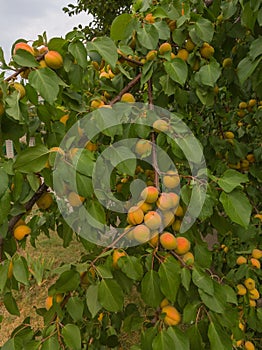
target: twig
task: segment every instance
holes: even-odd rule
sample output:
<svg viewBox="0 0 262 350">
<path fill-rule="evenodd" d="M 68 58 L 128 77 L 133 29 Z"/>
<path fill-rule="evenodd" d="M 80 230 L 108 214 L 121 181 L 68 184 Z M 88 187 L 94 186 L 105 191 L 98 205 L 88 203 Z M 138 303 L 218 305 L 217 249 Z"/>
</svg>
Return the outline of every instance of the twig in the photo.
<svg viewBox="0 0 262 350">
<path fill-rule="evenodd" d="M 119 53 L 123 59 L 127 61 L 135 64 L 139 66 L 143 66 L 143 63 L 134 59 L 130 58 L 119 52 Z"/>
<path fill-rule="evenodd" d="M 141 71 L 137 76 L 124 87 L 120 92 L 110 103 L 111 106 L 115 104 L 116 102 L 120 101 L 122 96 L 127 92 L 134 86 L 138 83 L 142 75 Z"/>
</svg>

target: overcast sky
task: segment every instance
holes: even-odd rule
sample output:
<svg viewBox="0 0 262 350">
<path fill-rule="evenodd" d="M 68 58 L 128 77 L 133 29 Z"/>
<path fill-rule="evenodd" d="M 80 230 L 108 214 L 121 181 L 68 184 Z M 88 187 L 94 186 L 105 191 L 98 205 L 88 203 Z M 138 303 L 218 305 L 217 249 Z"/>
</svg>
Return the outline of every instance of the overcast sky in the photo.
<svg viewBox="0 0 262 350">
<path fill-rule="evenodd" d="M 84 13 L 70 17 L 61 10 L 70 3 L 76 4 L 76 0 L 4 0 L 0 0 L 0 46 L 4 51 L 6 61 L 9 61 L 10 57 L 10 52 L 12 44 L 19 38 L 23 38 L 27 40 L 35 40 L 46 30 L 48 40 L 54 37 L 64 37 L 66 33 L 72 30 L 74 26 L 81 24 L 84 26 L 88 24 L 91 18 Z"/>
</svg>

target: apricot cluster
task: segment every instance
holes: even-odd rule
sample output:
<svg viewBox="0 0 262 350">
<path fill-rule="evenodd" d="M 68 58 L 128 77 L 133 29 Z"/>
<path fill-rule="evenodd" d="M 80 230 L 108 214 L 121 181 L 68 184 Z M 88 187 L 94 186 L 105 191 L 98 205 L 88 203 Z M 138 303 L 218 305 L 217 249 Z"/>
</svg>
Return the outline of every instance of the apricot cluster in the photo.
<svg viewBox="0 0 262 350">
<path fill-rule="evenodd" d="M 260 259 L 262 258 L 262 250 L 258 249 L 259 248 L 254 248 L 252 251 L 251 255 L 249 255 L 246 257 L 242 255 L 239 256 L 236 260 L 236 264 L 239 265 L 248 264 L 252 267 L 258 269 L 262 268 L 261 267 Z"/>
<path fill-rule="evenodd" d="M 242 101 L 239 103 L 237 113 L 238 117 L 242 118 L 245 117 L 246 114 L 254 112 L 255 108 L 260 109 L 262 105 L 262 101 L 257 101 L 257 100 L 252 98 L 248 101 Z"/>
<path fill-rule="evenodd" d="M 247 296 L 249 301 L 249 305 L 252 307 L 255 307 L 256 305 L 256 299 L 257 301 L 260 297 L 260 294 L 256 287 L 256 285 L 255 280 L 251 278 L 246 278 L 243 284 L 238 284 L 237 287 L 237 295 L 242 296 Z"/>
</svg>

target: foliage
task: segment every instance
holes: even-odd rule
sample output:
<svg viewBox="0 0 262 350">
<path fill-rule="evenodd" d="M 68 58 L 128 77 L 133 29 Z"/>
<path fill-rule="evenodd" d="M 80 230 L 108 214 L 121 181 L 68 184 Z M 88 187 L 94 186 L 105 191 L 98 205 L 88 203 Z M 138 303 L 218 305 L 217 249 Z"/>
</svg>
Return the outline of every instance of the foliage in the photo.
<svg viewBox="0 0 262 350">
<path fill-rule="evenodd" d="M 83 208 L 89 213 L 85 233 L 77 237 L 87 252 L 74 265 L 65 263 L 58 271 L 57 280 L 49 289 L 53 306 L 36 310 L 44 318 L 44 329 L 32 330 L 29 316 L 1 349 L 93 349 L 120 348 L 120 333 L 139 331 L 141 338 L 132 350 L 179 349 L 230 349 L 244 346 L 244 341 L 251 341 L 259 348 L 261 341 L 261 248 L 261 165 L 262 161 L 261 134 L 262 117 L 261 38 L 262 6 L 257 1 L 215 1 L 208 7 L 201 1 L 144 1 L 135 2 L 131 14 L 125 13 L 114 19 L 109 36 L 104 36 L 88 41 L 80 30 L 71 31 L 63 38 L 47 39 L 45 33 L 32 43 L 36 54 L 20 49 L 15 52 L 10 63 L 6 63 L 2 50 L 0 56 L 2 62 L 0 116 L 1 129 L 0 196 L 0 246 L 1 252 L 0 289 L 6 309 L 13 315 L 20 315 L 13 293 L 29 283 L 29 261 L 19 254 L 29 239 L 33 247 L 41 232 L 48 236 L 50 229 L 56 231 L 67 248 L 83 219 L 76 208 Z M 104 177 L 110 173 L 109 187 L 116 199 L 128 203 L 138 186 L 132 191 L 131 181 L 139 179 L 163 192 L 174 192 L 164 187 L 163 173 L 167 177 L 165 158 L 156 158 L 155 153 L 157 146 L 174 161 L 180 177 L 180 206 L 171 212 L 176 220 L 165 229 L 176 238 L 185 237 L 192 254 L 189 260 L 179 250 L 157 240 L 149 242 L 128 234 L 140 221 L 138 208 L 135 216 L 117 211 L 100 203 L 100 199 L 113 200 L 106 185 L 99 193 L 94 187 L 104 183 Z M 194 217 L 194 209 L 189 205 L 193 196 L 201 199 L 205 184 L 198 185 L 198 174 L 191 175 L 202 149 L 209 175 L 203 208 L 191 227 L 183 232 L 183 218 Z M 117 251 L 118 238 L 103 248 L 105 226 L 127 228 L 125 234 L 130 244 Z M 123 163 L 114 143 L 135 138 L 150 141 L 153 146 L 147 148 L 139 159 L 135 143 L 131 148 L 121 144 L 124 157 Z M 172 134 L 147 125 L 149 119 L 154 116 L 155 105 L 164 108 L 161 128 L 177 131 Z M 43 62 L 47 50 L 60 53 L 64 65 L 57 69 L 50 68 Z M 31 231 L 19 241 L 13 237 L 14 227 L 21 218 Z M 29 212 L 48 189 L 53 200 L 35 214 Z M 13 140 L 15 158 L 6 158 L 4 148 L 6 140 Z M 118 101 L 133 98 L 149 107 L 143 114 L 135 104 Z M 105 163 L 93 180 L 93 172 L 103 151 Z M 104 130 L 89 138 L 85 125 Z M 76 188 L 69 187 L 70 168 L 76 175 Z M 139 307 L 130 301 L 135 290 L 141 301 Z M 165 42 L 171 43 L 172 53 L 168 48 L 160 53 L 159 48 Z M 130 110 L 137 123 L 125 123 Z M 199 143 L 195 143 L 184 125 L 191 129 Z M 19 78 L 25 94 L 13 84 Z M 161 312 L 165 303 L 169 305 L 170 315 Z M 77 132 L 69 134 L 62 149 L 63 138 L 70 129 Z M 72 226 L 64 219 L 68 207 Z M 183 134 L 174 143 L 174 135 Z M 15 74 L 6 77 L 11 68 Z M 217 241 L 214 245 L 210 240 L 210 235 Z M 105 150 L 112 150 L 106 159 Z M 29 144 L 33 137 L 36 145 Z M 165 169 L 159 175 L 157 169 Z"/>
</svg>

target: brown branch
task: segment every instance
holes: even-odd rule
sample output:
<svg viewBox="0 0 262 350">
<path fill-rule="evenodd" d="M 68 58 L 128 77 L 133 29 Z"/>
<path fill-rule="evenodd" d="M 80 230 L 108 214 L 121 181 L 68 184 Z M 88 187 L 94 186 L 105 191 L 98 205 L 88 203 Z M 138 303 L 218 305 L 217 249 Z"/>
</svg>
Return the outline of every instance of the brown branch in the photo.
<svg viewBox="0 0 262 350">
<path fill-rule="evenodd" d="M 111 106 L 120 101 L 122 96 L 127 92 L 140 81 L 142 75 L 141 71 L 137 76 L 124 87 L 120 92 L 110 103 Z"/>
<path fill-rule="evenodd" d="M 128 57 L 123 54 L 120 53 L 121 57 L 126 61 L 133 63 L 139 66 L 143 66 L 144 64 L 139 61 L 136 60 Z"/>
</svg>

